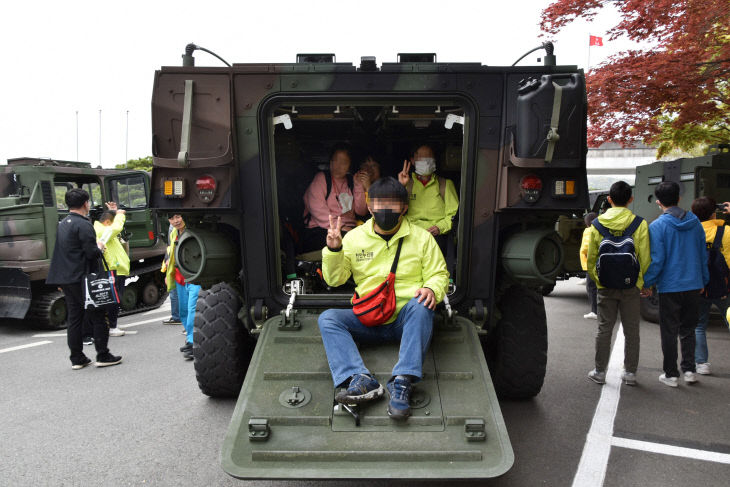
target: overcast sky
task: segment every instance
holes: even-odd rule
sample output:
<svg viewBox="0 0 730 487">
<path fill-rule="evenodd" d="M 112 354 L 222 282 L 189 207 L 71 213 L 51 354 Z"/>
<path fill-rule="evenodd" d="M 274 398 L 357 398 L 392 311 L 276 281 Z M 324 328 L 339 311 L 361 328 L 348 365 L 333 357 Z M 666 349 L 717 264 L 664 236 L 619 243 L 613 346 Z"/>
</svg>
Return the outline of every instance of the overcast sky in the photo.
<svg viewBox="0 0 730 487">
<path fill-rule="evenodd" d="M 0 7 L 0 36 L 3 66 L 0 85 L 0 164 L 8 158 L 27 156 L 77 160 L 77 111 L 78 115 L 78 159 L 109 167 L 129 159 L 151 155 L 150 102 L 154 70 L 164 65 L 180 65 L 184 46 L 190 41 L 214 51 L 229 62 L 293 62 L 298 52 L 335 52 L 338 62 L 358 63 L 361 55 L 375 55 L 378 63 L 396 60 L 397 52 L 436 52 L 439 61 L 476 62 L 492 65 L 510 65 L 526 51 L 540 44 L 539 15 L 549 0 L 514 0 L 510 2 L 372 0 L 368 2 L 328 1 L 197 1 L 175 0 L 104 2 L 105 1 L 4 1 Z M 576 21 L 553 39 L 558 63 L 587 66 L 589 33 L 604 37 L 604 47 L 592 47 L 590 63 L 594 66 L 611 54 L 631 46 L 626 42 L 608 42 L 605 32 L 617 22 L 616 14 L 607 11 L 590 24 Z M 218 60 L 200 51 L 195 53 L 197 65 L 220 65 Z M 542 52 L 535 52 L 519 64 L 533 64 Z"/>
</svg>

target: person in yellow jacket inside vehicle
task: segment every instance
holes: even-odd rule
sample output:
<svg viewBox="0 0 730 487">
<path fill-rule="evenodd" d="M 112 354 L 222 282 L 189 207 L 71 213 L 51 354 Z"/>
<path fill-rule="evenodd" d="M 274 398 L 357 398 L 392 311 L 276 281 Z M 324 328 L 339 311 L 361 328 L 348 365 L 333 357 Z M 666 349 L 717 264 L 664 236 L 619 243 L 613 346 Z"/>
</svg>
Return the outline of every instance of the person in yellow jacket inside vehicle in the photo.
<svg viewBox="0 0 730 487">
<path fill-rule="evenodd" d="M 170 214 L 168 220 L 173 229 L 169 234 L 169 243 L 165 258 L 160 271 L 165 274 L 165 280 L 168 292 L 175 288 L 177 292 L 180 319 L 184 327 L 186 335 L 186 342 L 180 350 L 186 360 L 193 360 L 193 334 L 196 305 L 201 286 L 186 282 L 184 277 L 178 268 L 175 261 L 175 249 L 178 240 L 186 228 L 185 222 L 180 214 Z"/>
<path fill-rule="evenodd" d="M 360 403 L 380 398 L 385 392 L 364 364 L 354 341 L 375 343 L 393 341 L 400 342 L 398 362 L 394 366 L 387 387 L 390 397 L 388 413 L 393 419 L 406 419 L 410 414 L 409 400 L 413 384 L 422 378 L 423 359 L 432 335 L 434 308 L 444 297 L 448 284 L 448 273 L 444 259 L 432 235 L 404 218 L 408 205 L 408 193 L 392 176 L 376 180 L 369 188 L 367 206 L 372 218 L 341 236 L 341 219 L 330 216 L 330 225 L 323 254 L 322 268 L 325 281 L 332 287 L 341 286 L 352 276 L 356 284 L 356 295 L 364 296 L 376 289 L 387 279 L 397 255 L 398 259 L 395 271 L 395 312 L 384 324 L 366 327 L 352 309 L 329 309 L 319 316 L 319 326 L 335 387 L 347 385 L 347 390 L 337 394 L 336 401 L 346 404 Z"/>
<path fill-rule="evenodd" d="M 107 210 L 102 213 L 98 221 L 94 222 L 94 228 L 97 239 L 105 245 L 103 255 L 109 270 L 115 271 L 116 278 L 115 285 L 120 299 L 124 292 L 125 282 L 130 270 L 130 259 L 120 239 L 120 234 L 123 230 L 126 219 L 125 210 L 119 209 L 115 202 L 106 203 Z M 109 326 L 109 336 L 114 337 L 123 336 L 126 332 L 118 328 L 117 324 L 120 306 L 107 311 Z"/>
<path fill-rule="evenodd" d="M 587 272 L 588 269 L 587 261 L 588 259 L 588 248 L 590 240 L 592 223 L 598 214 L 594 212 L 590 212 L 584 216 L 584 222 L 587 228 L 583 231 L 581 246 L 579 251 L 579 255 L 582 269 Z M 583 316 L 586 319 L 597 319 L 597 287 L 595 283 L 587 273 L 586 274 L 586 291 L 588 295 L 591 311 Z"/>
<path fill-rule="evenodd" d="M 409 191 L 409 207 L 407 217 L 411 223 L 426 230 L 433 235 L 447 261 L 448 269 L 453 279 L 455 257 L 448 257 L 448 239 L 452 237 L 452 225 L 453 219 L 458 211 L 459 203 L 458 196 L 453 182 L 436 174 L 436 161 L 434 151 L 429 145 L 421 145 L 413 153 L 409 160 L 404 161 L 403 169 L 398 175 L 399 182 Z M 415 171 L 410 173 L 411 166 Z"/>
</svg>

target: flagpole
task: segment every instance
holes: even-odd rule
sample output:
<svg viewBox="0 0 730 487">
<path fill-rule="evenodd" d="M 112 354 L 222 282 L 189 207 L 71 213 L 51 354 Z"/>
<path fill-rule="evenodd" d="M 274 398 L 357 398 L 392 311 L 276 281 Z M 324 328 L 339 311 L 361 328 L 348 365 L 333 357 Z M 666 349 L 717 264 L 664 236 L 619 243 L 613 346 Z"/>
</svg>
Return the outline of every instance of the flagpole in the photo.
<svg viewBox="0 0 730 487">
<path fill-rule="evenodd" d="M 589 32 L 589 41 L 588 56 L 588 60 L 587 65 L 586 72 L 590 70 L 590 66 L 591 48 L 591 35 Z"/>
</svg>

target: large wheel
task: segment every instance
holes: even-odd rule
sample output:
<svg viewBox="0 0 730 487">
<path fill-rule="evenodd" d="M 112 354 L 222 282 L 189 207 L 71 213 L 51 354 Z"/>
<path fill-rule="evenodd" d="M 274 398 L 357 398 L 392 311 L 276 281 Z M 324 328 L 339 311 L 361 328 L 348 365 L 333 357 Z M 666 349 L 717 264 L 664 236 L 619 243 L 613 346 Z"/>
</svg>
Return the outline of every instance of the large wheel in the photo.
<svg viewBox="0 0 730 487">
<path fill-rule="evenodd" d="M 214 397 L 237 397 L 244 380 L 255 344 L 255 342 L 238 318 L 238 313 L 242 305 L 241 299 L 236 291 L 227 283 L 215 284 L 210 290 L 200 292 L 197 303 L 194 325 L 194 366 L 199 387 L 204 394 Z"/>
<path fill-rule="evenodd" d="M 498 305 L 501 314 L 501 318 L 493 331 L 489 333 L 484 344 L 484 350 L 496 391 L 502 397 L 522 399 L 533 397 L 540 392 L 545 378 L 547 358 L 547 323 L 543 297 L 538 292 L 516 285 L 509 288 L 502 297 Z"/>
<path fill-rule="evenodd" d="M 30 309 L 25 320 L 35 328 L 54 330 L 65 329 L 67 326 L 67 308 L 63 292 L 55 289 L 50 290 L 45 290 L 40 294 L 33 298 Z"/>
<path fill-rule="evenodd" d="M 655 289 L 653 293 L 649 298 L 640 298 L 640 313 L 642 318 L 647 321 L 655 323 L 659 323 L 659 301 L 658 296 Z"/>
</svg>

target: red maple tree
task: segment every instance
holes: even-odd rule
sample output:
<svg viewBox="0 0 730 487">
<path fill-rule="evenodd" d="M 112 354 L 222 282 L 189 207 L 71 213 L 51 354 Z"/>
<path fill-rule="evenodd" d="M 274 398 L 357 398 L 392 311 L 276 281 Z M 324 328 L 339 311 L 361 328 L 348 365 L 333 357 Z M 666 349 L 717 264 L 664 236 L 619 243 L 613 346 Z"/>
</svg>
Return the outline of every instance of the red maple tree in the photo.
<svg viewBox="0 0 730 487">
<path fill-rule="evenodd" d="M 637 0 L 558 0 L 549 5 L 542 13 L 541 28 L 548 34 L 554 34 L 578 17 L 591 21 L 604 6 L 614 6 L 620 14 L 622 20 L 607 33 L 609 41 L 625 36 L 634 41 L 647 44 L 652 47 L 619 52 L 586 75 L 589 104 L 589 146 L 597 146 L 606 141 L 616 141 L 628 146 L 639 141 L 659 145 L 660 155 L 674 148 L 688 150 L 700 145 L 707 145 L 730 140 L 730 0 Z"/>
</svg>

